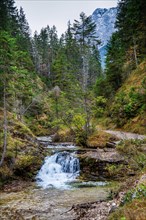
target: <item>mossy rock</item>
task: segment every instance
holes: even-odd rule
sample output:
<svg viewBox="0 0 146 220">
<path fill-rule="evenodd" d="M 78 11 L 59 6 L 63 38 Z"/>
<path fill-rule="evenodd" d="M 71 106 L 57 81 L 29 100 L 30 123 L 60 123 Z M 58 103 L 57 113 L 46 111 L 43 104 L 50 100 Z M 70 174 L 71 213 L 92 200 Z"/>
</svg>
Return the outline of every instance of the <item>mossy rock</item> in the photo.
<svg viewBox="0 0 146 220">
<path fill-rule="evenodd" d="M 75 140 L 75 135 L 70 129 L 64 128 L 65 129 L 61 129 L 56 133 L 55 134 L 54 136 L 53 134 L 53 142 L 74 142 Z"/>
<path fill-rule="evenodd" d="M 15 173 L 16 174 L 21 176 L 26 175 L 29 177 L 31 176 L 32 178 L 33 174 L 32 173 L 39 167 L 42 161 L 41 159 L 38 159 L 38 157 L 31 155 L 22 155 L 18 157 L 15 163 L 14 171 Z"/>
<path fill-rule="evenodd" d="M 2 182 L 11 178 L 13 174 L 13 172 L 5 163 L 4 165 L 0 167 L 0 179 Z"/>
</svg>

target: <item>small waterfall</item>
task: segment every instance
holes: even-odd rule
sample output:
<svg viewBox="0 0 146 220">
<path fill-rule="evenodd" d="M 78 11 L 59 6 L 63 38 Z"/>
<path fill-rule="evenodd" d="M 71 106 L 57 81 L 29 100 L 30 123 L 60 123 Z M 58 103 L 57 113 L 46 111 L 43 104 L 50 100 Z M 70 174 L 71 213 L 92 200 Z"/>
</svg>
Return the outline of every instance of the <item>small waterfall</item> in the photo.
<svg viewBox="0 0 146 220">
<path fill-rule="evenodd" d="M 74 157 L 71 153 L 64 151 L 65 152 L 60 152 L 48 157 L 46 157 L 44 164 L 40 170 L 36 178 L 38 185 L 44 188 L 54 187 L 57 188 L 67 188 L 67 183 L 72 181 L 79 175 L 80 167 L 79 163 L 79 159 Z"/>
</svg>

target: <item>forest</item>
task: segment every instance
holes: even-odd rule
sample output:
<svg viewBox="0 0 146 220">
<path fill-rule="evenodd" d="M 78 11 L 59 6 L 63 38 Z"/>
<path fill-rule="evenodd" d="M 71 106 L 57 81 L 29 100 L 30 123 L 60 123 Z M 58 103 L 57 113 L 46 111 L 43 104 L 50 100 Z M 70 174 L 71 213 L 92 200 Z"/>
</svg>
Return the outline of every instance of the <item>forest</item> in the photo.
<svg viewBox="0 0 146 220">
<path fill-rule="evenodd" d="M 58 38 L 56 26 L 42 27 L 40 34 L 36 31 L 32 37 L 25 13 L 22 7 L 18 10 L 14 0 L 1 0 L 0 3 L 0 188 L 9 182 L 20 179 L 31 180 L 39 169 L 46 154 L 36 140 L 36 137 L 43 136 L 52 136 L 54 142 L 72 142 L 83 148 L 90 147 L 96 148 L 100 145 L 102 146 L 112 138 L 102 130 L 116 130 L 126 132 L 130 132 L 142 135 L 146 135 L 146 12 L 146 1 L 142 0 L 120 0 L 118 3 L 118 11 L 116 21 L 116 31 L 108 42 L 105 66 L 104 70 L 101 64 L 101 60 L 99 50 L 100 40 L 96 35 L 96 25 L 92 20 L 91 16 L 87 17 L 85 13 L 81 12 L 79 16 L 79 20 L 74 20 L 73 25 L 68 20 L 67 31 Z M 136 175 L 145 174 L 146 164 L 146 160 L 145 151 L 140 148 L 146 146 L 146 137 L 145 140 L 126 141 L 116 148 L 124 154 L 129 154 L 129 161 L 131 156 L 136 162 L 129 167 Z M 130 218 L 129 216 L 123 217 L 123 210 L 118 213 L 119 218 L 116 215 L 110 219 L 132 220 L 133 219 L 144 220 L 146 216 L 144 215 L 146 204 L 145 197 L 146 187 L 142 185 L 142 192 L 133 204 L 139 203 L 144 217 Z M 111 164 L 108 171 L 114 175 L 118 175 Z M 130 192 L 126 198 L 126 203 L 133 201 Z M 123 168 L 118 172 L 123 172 Z"/>
</svg>

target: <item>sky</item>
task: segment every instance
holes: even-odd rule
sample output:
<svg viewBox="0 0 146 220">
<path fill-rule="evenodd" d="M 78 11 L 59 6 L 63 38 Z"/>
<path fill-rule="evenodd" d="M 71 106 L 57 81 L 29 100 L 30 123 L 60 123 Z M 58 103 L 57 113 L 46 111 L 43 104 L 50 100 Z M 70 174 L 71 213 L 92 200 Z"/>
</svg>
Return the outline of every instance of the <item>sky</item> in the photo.
<svg viewBox="0 0 146 220">
<path fill-rule="evenodd" d="M 38 33 L 40 32 L 41 28 L 46 27 L 48 24 L 51 28 L 54 24 L 56 26 L 58 33 L 59 38 L 66 30 L 68 21 L 70 20 L 71 24 L 74 22 L 74 19 L 79 20 L 79 13 L 84 12 L 87 16 L 91 15 L 96 8 L 105 8 L 116 7 L 117 5 L 118 0 L 63 0 L 65 1 L 59 0 L 16 0 L 16 5 L 18 9 L 19 9 L 21 5 L 26 15 L 26 18 L 28 22 L 31 29 L 33 36 L 33 34 L 36 29 Z"/>
</svg>

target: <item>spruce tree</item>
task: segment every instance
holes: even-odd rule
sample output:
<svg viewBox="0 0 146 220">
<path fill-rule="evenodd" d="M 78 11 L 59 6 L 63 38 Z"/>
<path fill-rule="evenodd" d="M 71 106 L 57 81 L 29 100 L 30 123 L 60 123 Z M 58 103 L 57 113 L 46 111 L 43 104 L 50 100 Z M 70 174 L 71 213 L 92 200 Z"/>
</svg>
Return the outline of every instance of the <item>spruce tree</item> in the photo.
<svg viewBox="0 0 146 220">
<path fill-rule="evenodd" d="M 80 47 L 81 61 L 82 65 L 81 72 L 81 81 L 83 90 L 85 91 L 87 86 L 88 86 L 89 72 L 89 57 L 94 44 L 97 47 L 99 43 L 99 42 L 98 38 L 95 36 L 96 30 L 96 25 L 94 21 L 93 23 L 91 16 L 87 17 L 83 11 L 80 15 L 80 21 L 76 20 L 74 20 L 73 28 L 72 29 L 75 36 L 75 37 L 79 43 Z M 90 73 L 91 75 L 91 72 Z"/>
<path fill-rule="evenodd" d="M 30 53 L 33 51 L 31 49 L 32 45 L 31 46 L 30 30 L 29 25 L 26 19 L 26 17 L 22 7 L 20 7 L 20 10 L 18 15 L 18 19 L 19 31 L 17 35 L 17 39 L 19 46 L 21 50 L 26 51 Z"/>
<path fill-rule="evenodd" d="M 0 30 L 3 30 L 11 32 L 12 35 L 15 36 L 16 36 L 16 34 L 18 30 L 18 11 L 16 7 L 14 5 L 14 0 L 1 0 L 0 3 Z"/>
<path fill-rule="evenodd" d="M 111 38 L 111 39 L 108 44 L 107 49 L 106 66 L 105 72 L 106 76 L 106 80 L 109 85 L 110 85 L 112 89 L 111 94 L 109 92 L 109 95 L 113 96 L 116 90 L 121 86 L 122 80 L 122 68 L 124 61 L 124 52 L 122 49 L 121 44 L 121 40 L 118 33 L 114 33 Z"/>
<path fill-rule="evenodd" d="M 139 61 L 145 56 L 146 52 L 146 44 L 145 40 L 146 26 L 146 13 L 145 15 L 146 7 L 146 1 L 144 0 L 138 0 L 140 1 L 134 0 L 123 0 L 119 2 L 118 9 L 118 13 L 117 17 L 116 26 L 117 27 L 124 45 L 126 51 L 130 53 L 131 48 L 133 50 L 133 54 L 129 56 L 130 55 L 126 56 L 129 57 L 132 61 L 133 59 L 133 67 L 135 64 L 135 68 L 136 67 Z"/>
</svg>

